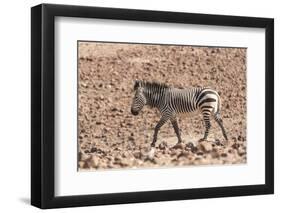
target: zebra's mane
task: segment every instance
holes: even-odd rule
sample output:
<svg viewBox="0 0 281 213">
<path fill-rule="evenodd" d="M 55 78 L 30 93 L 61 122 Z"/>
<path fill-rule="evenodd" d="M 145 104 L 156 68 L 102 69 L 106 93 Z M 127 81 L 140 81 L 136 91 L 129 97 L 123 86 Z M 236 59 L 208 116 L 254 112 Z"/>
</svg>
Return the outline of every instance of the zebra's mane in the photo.
<svg viewBox="0 0 281 213">
<path fill-rule="evenodd" d="M 151 89 L 157 89 L 170 88 L 170 86 L 166 85 L 168 84 L 156 82 L 154 81 L 155 82 L 141 81 L 138 80 L 135 82 L 134 89 L 136 89 L 140 86 Z"/>
</svg>

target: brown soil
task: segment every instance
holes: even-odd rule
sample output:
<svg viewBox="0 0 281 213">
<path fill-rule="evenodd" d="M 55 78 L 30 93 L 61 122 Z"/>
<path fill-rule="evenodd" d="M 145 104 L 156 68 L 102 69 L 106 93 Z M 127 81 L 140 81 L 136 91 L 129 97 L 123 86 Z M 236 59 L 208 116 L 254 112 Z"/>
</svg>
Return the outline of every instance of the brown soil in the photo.
<svg viewBox="0 0 281 213">
<path fill-rule="evenodd" d="M 220 48 L 162 45 L 124 44 L 85 42 L 79 42 L 78 47 L 78 79 L 79 83 L 78 140 L 79 145 L 78 166 L 79 170 L 90 170 L 116 168 L 132 168 L 187 165 L 225 164 L 246 163 L 246 48 Z M 213 119 L 208 141 L 197 142 L 203 136 L 204 130 L 202 116 L 197 114 L 182 116 L 178 119 L 184 141 L 184 146 L 172 147 L 178 142 L 170 122 L 164 125 L 159 132 L 157 145 L 155 149 L 150 148 L 154 127 L 159 119 L 159 111 L 145 106 L 139 116 L 131 115 L 130 110 L 133 94 L 134 79 L 162 82 L 175 87 L 209 86 L 218 91 L 222 100 L 221 114 L 230 140 L 226 144 L 220 129 Z"/>
</svg>

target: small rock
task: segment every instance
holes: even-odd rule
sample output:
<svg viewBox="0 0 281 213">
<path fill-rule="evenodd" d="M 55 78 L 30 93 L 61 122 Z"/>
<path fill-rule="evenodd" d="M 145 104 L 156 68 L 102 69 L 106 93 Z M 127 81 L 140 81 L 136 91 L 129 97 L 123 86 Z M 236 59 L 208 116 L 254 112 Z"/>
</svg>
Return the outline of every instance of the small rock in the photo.
<svg viewBox="0 0 281 213">
<path fill-rule="evenodd" d="M 133 154 L 135 158 L 141 158 L 141 152 L 139 151 L 135 151 Z"/>
<path fill-rule="evenodd" d="M 190 143 L 187 143 L 186 147 L 190 148 L 190 149 L 194 148 L 194 144 L 192 142 L 188 142 Z"/>
<path fill-rule="evenodd" d="M 200 151 L 195 154 L 202 156 L 204 153 Z"/>
<path fill-rule="evenodd" d="M 241 156 L 245 155 L 246 153 L 246 152 L 241 146 L 238 150 L 238 154 Z"/>
<path fill-rule="evenodd" d="M 128 139 L 130 141 L 134 141 L 135 140 L 133 136 L 129 136 Z"/>
<path fill-rule="evenodd" d="M 122 153 L 122 157 L 126 158 L 130 157 L 130 153 L 127 151 L 126 151 Z"/>
<path fill-rule="evenodd" d="M 97 156 L 93 155 L 91 159 L 91 165 L 92 167 L 97 168 L 99 165 L 99 158 Z"/>
<path fill-rule="evenodd" d="M 108 168 L 115 168 L 114 164 L 111 162 L 108 163 Z"/>
<path fill-rule="evenodd" d="M 212 151 L 211 154 L 212 158 L 218 158 L 219 156 L 218 152 L 214 151 Z"/>
<path fill-rule="evenodd" d="M 237 138 L 236 137 L 232 137 L 232 140 L 235 142 L 237 142 Z"/>
<path fill-rule="evenodd" d="M 155 148 L 150 148 L 152 149 L 148 152 L 147 156 L 149 160 L 153 160 L 155 155 Z"/>
<path fill-rule="evenodd" d="M 162 142 L 159 146 L 160 151 L 161 150 L 165 150 L 168 146 L 167 142 L 163 141 L 165 142 Z"/>
<path fill-rule="evenodd" d="M 227 157 L 227 153 L 222 153 L 221 156 L 223 157 Z"/>
<path fill-rule="evenodd" d="M 110 110 L 113 112 L 115 112 L 119 110 L 115 107 Z"/>
<path fill-rule="evenodd" d="M 188 151 L 185 151 L 181 152 L 178 156 L 178 158 L 185 157 L 183 158 L 187 158 L 188 157 L 190 153 Z"/>
<path fill-rule="evenodd" d="M 215 142 L 216 145 L 219 146 L 224 145 L 219 141 L 221 140 L 216 139 Z"/>
<path fill-rule="evenodd" d="M 110 161 L 113 161 L 114 159 L 114 157 L 112 156 L 106 156 L 106 159 Z"/>
<path fill-rule="evenodd" d="M 89 161 L 86 161 L 83 167 L 85 169 L 90 169 L 91 167 L 91 165 Z"/>
<path fill-rule="evenodd" d="M 79 163 L 79 168 L 84 168 L 85 164 L 85 162 L 83 161 L 79 161 L 78 165 Z"/>
<path fill-rule="evenodd" d="M 175 149 L 184 149 L 185 147 L 183 143 L 178 143 L 174 146 L 172 147 Z"/>
<path fill-rule="evenodd" d="M 170 156 L 174 156 L 178 154 L 177 151 L 173 149 L 170 154 L 172 155 Z"/>
<path fill-rule="evenodd" d="M 126 166 L 130 165 L 130 161 L 129 163 L 128 159 L 125 158 L 124 157 L 120 163 L 122 166 Z"/>
<path fill-rule="evenodd" d="M 92 153 L 97 152 L 97 148 L 96 147 L 92 147 L 94 148 L 91 148 L 91 151 Z"/>
<path fill-rule="evenodd" d="M 208 152 L 212 151 L 213 148 L 211 143 L 204 141 L 199 144 L 199 149 L 204 150 L 202 151 Z"/>
<path fill-rule="evenodd" d="M 237 149 L 241 146 L 237 143 L 234 143 L 232 146 L 233 149 Z"/>
</svg>

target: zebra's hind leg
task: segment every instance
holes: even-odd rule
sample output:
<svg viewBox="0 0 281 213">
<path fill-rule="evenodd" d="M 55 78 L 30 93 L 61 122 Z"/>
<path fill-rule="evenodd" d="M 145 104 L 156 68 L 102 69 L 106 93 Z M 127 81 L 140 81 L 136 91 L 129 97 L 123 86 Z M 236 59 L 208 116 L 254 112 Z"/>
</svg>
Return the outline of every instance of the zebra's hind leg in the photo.
<svg viewBox="0 0 281 213">
<path fill-rule="evenodd" d="M 171 119 L 170 117 L 170 120 L 172 124 L 173 127 L 178 139 L 178 144 L 181 143 L 182 143 L 181 134 L 180 136 L 180 131 L 177 120 L 175 116 L 174 115 Z"/>
<path fill-rule="evenodd" d="M 203 117 L 205 126 L 205 130 L 204 137 L 199 140 L 199 141 L 203 141 L 207 139 L 209 132 L 209 131 L 211 127 L 210 119 L 210 115 L 208 114 L 209 115 L 204 114 Z"/>
<path fill-rule="evenodd" d="M 157 124 L 154 130 L 154 133 L 153 140 L 151 144 L 152 147 L 154 147 L 157 140 L 157 138 L 158 132 L 163 125 L 168 121 L 170 117 L 168 116 L 163 115 Z"/>
<path fill-rule="evenodd" d="M 217 122 L 221 129 L 224 137 L 227 142 L 228 140 L 228 139 L 225 129 L 223 125 L 223 122 L 221 117 L 219 113 L 215 113 L 217 114 L 214 114 L 214 118 L 216 122 Z"/>
</svg>

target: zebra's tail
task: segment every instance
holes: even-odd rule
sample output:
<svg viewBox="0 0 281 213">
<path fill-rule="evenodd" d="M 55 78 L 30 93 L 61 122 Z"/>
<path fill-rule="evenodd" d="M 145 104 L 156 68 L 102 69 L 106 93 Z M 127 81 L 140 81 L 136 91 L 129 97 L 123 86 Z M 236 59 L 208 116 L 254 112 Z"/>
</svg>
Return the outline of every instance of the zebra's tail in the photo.
<svg viewBox="0 0 281 213">
<path fill-rule="evenodd" d="M 217 94 L 218 102 L 217 101 L 217 106 L 214 111 L 215 118 L 216 117 L 221 119 L 220 111 L 221 109 L 221 100 L 219 94 Z"/>
<path fill-rule="evenodd" d="M 221 100 L 219 96 L 218 97 L 218 102 L 216 111 L 214 113 L 214 117 L 216 121 L 221 128 L 223 135 L 226 141 L 228 141 L 228 139 L 226 131 L 224 127 L 222 118 L 220 113 L 221 105 Z"/>
</svg>

